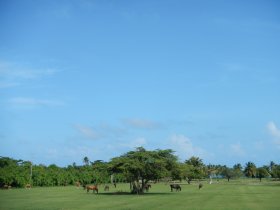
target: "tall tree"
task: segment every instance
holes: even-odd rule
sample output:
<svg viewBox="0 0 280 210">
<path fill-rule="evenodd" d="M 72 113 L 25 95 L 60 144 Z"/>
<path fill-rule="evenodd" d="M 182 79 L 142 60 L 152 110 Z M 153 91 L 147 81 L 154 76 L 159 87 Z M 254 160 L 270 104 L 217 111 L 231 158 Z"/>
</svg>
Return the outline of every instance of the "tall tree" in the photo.
<svg viewBox="0 0 280 210">
<path fill-rule="evenodd" d="M 221 173 L 224 177 L 228 179 L 228 183 L 231 178 L 235 177 L 235 173 L 233 172 L 235 172 L 233 168 L 229 168 L 226 166 L 224 166 L 222 172 Z"/>
<path fill-rule="evenodd" d="M 108 163 L 104 162 L 101 160 L 97 160 L 92 163 L 92 165 L 93 171 L 96 183 L 108 183 L 110 180 L 110 176 L 108 172 Z"/>
<path fill-rule="evenodd" d="M 277 165 L 275 164 L 272 170 L 271 174 L 273 178 L 277 178 L 280 179 L 280 165 Z"/>
<path fill-rule="evenodd" d="M 185 175 L 189 183 L 194 179 L 200 179 L 206 176 L 207 174 L 207 170 L 202 160 L 198 157 L 196 157 L 192 156 L 191 158 L 185 161 Z"/>
<path fill-rule="evenodd" d="M 247 162 L 245 166 L 244 172 L 245 176 L 253 178 L 256 177 L 256 165 L 252 162 Z"/>
<path fill-rule="evenodd" d="M 238 178 L 242 176 L 243 176 L 243 174 L 242 167 L 240 163 L 238 163 L 234 165 L 233 168 L 235 177 Z"/>
<path fill-rule="evenodd" d="M 272 172 L 274 167 L 277 165 L 272 161 L 270 161 L 269 167 L 269 171 Z"/>
<path fill-rule="evenodd" d="M 257 168 L 256 171 L 256 177 L 260 179 L 260 181 L 261 183 L 261 179 L 269 176 L 270 175 L 265 167 L 259 167 L 261 168 Z"/>
<path fill-rule="evenodd" d="M 184 162 L 187 163 L 185 164 L 191 165 L 197 168 L 201 168 L 204 167 L 204 163 L 203 163 L 202 159 L 201 159 L 198 157 L 193 156 Z"/>
<path fill-rule="evenodd" d="M 126 178 L 131 184 L 131 193 L 143 193 L 145 185 L 151 180 L 157 180 L 167 176 L 171 173 L 168 171 L 173 169 L 171 168 L 176 164 L 172 163 L 177 160 L 176 156 L 172 155 L 173 151 L 169 150 L 165 150 L 147 151 L 143 147 L 139 147 L 135 151 L 131 151 L 119 157 L 113 158 L 109 164 L 109 168 L 112 173 L 123 173 Z"/>
<path fill-rule="evenodd" d="M 87 166 L 89 165 L 89 159 L 86 155 L 83 159 L 84 164 Z"/>
</svg>

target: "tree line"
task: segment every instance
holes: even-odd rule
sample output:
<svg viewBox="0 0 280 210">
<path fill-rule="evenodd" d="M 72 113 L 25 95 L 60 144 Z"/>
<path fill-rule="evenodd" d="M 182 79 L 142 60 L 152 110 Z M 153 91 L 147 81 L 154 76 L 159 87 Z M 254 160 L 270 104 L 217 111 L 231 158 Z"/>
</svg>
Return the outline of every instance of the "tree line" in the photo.
<svg viewBox="0 0 280 210">
<path fill-rule="evenodd" d="M 74 163 L 65 167 L 60 167 L 54 164 L 47 166 L 41 164 L 37 165 L 33 165 L 30 161 L 17 160 L 7 157 L 0 157 L 0 186 L 24 187 L 28 184 L 35 186 L 59 186 L 74 185 L 78 182 L 84 185 L 94 183 L 94 184 L 128 182 L 130 183 L 132 193 L 136 193 L 143 192 L 145 185 L 150 181 L 158 181 L 163 180 L 167 181 L 174 180 L 185 180 L 190 184 L 193 180 L 209 178 L 225 178 L 229 181 L 231 179 L 243 177 L 254 178 L 258 178 L 261 182 L 262 178 L 270 177 L 276 179 L 280 179 L 280 165 L 272 161 L 267 165 L 258 168 L 253 162 L 247 162 L 244 167 L 239 163 L 235 164 L 232 168 L 225 165 L 207 165 L 203 163 L 203 160 L 198 157 L 192 157 L 181 163 L 172 150 L 168 149 L 164 150 L 157 150 L 149 151 L 142 147 L 139 147 L 120 156 L 112 158 L 109 162 L 98 160 L 91 162 L 86 156 L 83 160 L 84 164 L 78 166 Z"/>
</svg>

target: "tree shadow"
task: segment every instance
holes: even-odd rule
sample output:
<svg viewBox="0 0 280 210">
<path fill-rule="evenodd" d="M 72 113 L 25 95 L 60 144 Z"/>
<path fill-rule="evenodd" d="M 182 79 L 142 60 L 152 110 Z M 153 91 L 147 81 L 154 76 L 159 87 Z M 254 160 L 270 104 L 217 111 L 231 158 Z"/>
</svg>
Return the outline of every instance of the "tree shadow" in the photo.
<svg viewBox="0 0 280 210">
<path fill-rule="evenodd" d="M 168 192 L 151 192 L 136 194 L 134 194 L 130 192 L 103 192 L 101 193 L 97 193 L 100 195 L 112 196 L 116 195 L 135 196 L 149 196 L 164 195 L 172 194 L 174 193 Z"/>
</svg>

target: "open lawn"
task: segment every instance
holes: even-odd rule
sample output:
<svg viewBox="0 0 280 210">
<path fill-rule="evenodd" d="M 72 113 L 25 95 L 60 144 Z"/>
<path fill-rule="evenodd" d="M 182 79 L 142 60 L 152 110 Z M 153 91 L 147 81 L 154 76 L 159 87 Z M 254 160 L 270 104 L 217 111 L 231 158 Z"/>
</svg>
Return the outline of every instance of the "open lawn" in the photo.
<svg viewBox="0 0 280 210">
<path fill-rule="evenodd" d="M 129 184 L 118 184 L 116 189 L 110 184 L 110 192 L 104 192 L 102 184 L 99 188 L 100 190 L 99 194 L 87 193 L 81 188 L 77 188 L 73 186 L 65 187 L 47 187 L 27 189 L 22 189 L 0 190 L 0 209 L 3 210 L 48 210 L 75 210 L 80 209 L 84 210 L 91 209 L 100 209 L 104 210 L 109 209 L 120 209 L 124 210 L 135 209 L 139 209 L 144 210 L 149 209 L 153 210 L 158 209 L 211 209 L 215 210 L 220 209 L 252 209 L 257 210 L 280 209 L 280 182 L 263 180 L 261 183 L 257 180 L 242 180 L 225 181 L 215 182 L 210 185 L 205 182 L 199 191 L 198 184 L 194 182 L 190 185 L 183 183 L 181 192 L 170 192 L 170 186 L 163 183 L 152 184 L 152 187 L 149 192 L 142 195 L 133 195 L 129 194 Z"/>
</svg>

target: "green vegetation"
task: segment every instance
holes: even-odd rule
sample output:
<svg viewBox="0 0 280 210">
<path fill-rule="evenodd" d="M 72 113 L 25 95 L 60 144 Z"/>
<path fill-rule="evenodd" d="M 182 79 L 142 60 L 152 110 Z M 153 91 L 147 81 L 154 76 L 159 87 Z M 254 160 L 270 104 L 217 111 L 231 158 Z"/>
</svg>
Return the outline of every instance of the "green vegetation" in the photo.
<svg viewBox="0 0 280 210">
<path fill-rule="evenodd" d="M 91 184 L 116 183 L 130 183 L 130 187 L 131 193 L 138 194 L 143 193 L 147 183 L 150 181 L 170 181 L 175 180 L 179 181 L 186 180 L 190 185 L 192 180 L 199 180 L 209 178 L 227 178 L 228 181 L 242 177 L 246 177 L 254 179 L 259 178 L 260 182 L 263 178 L 270 177 L 276 180 L 280 178 L 280 165 L 271 161 L 268 165 L 257 168 L 255 164 L 251 162 L 247 162 L 243 171 L 241 164 L 237 163 L 231 168 L 224 165 L 205 165 L 200 157 L 192 157 L 183 162 L 179 162 L 173 151 L 169 149 L 149 151 L 142 147 L 138 147 L 135 151 L 130 151 L 118 157 L 113 158 L 108 163 L 101 160 L 97 160 L 92 162 L 86 157 L 83 158 L 84 165 L 78 166 L 74 163 L 65 167 L 59 167 L 54 164 L 47 166 L 41 164 L 37 165 L 32 164 L 30 161 L 16 160 L 6 157 L 0 157 L 0 188 L 21 188 L 27 186 L 66 186 L 78 184 L 84 185 Z"/>
<path fill-rule="evenodd" d="M 91 162 L 86 156 L 83 160 L 84 165 L 78 166 L 74 163 L 66 167 L 59 167 L 54 164 L 47 166 L 33 164 L 29 161 L 17 160 L 5 157 L 0 157 L 0 187 L 4 189 L 0 191 L 0 209 L 7 210 L 20 209 L 59 210 L 84 209 L 181 209 L 279 209 L 280 203 L 279 199 L 280 187 L 280 165 L 272 161 L 267 165 L 257 168 L 255 164 L 251 162 L 246 163 L 243 170 L 241 164 L 237 163 L 231 168 L 224 165 L 205 165 L 200 157 L 192 157 L 180 163 L 172 150 L 162 150 L 148 151 L 141 147 L 114 158 L 109 162 L 98 160 Z M 88 184 L 98 185 L 99 193 L 86 192 L 83 187 Z M 182 191 L 178 192 L 171 192 L 169 184 L 174 182 L 181 185 Z M 107 184 L 110 188 L 109 192 L 104 189 Z M 151 185 L 150 190 L 147 185 Z M 203 187 L 199 190 L 199 185 Z"/>
<path fill-rule="evenodd" d="M 144 192 L 145 187 L 149 181 L 153 181 L 158 180 L 162 178 L 172 176 L 172 172 L 177 169 L 176 165 L 177 157 L 172 154 L 172 150 L 165 150 L 147 151 L 143 148 L 139 147 L 136 151 L 132 151 L 125 154 L 117 158 L 113 158 L 109 166 L 111 174 L 120 173 L 124 175 L 125 179 L 131 183 L 130 187 L 132 193 L 137 194 Z"/>
<path fill-rule="evenodd" d="M 198 190 L 198 181 L 193 180 L 191 184 L 184 182 L 181 183 L 182 191 L 178 192 L 170 192 L 169 184 L 161 183 L 152 184 L 152 187 L 148 193 L 137 195 L 130 194 L 129 184 L 117 184 L 116 188 L 110 184 L 110 192 L 103 191 L 104 185 L 99 185 L 100 194 L 87 193 L 82 187 L 78 188 L 73 186 L 63 187 L 38 187 L 30 189 L 22 189 L 22 188 L 7 190 L 0 190 L 0 209 L 7 210 L 31 210 L 35 209 L 42 210 L 76 210 L 80 209 L 84 210 L 91 209 L 111 209 L 116 210 L 120 209 L 124 210 L 133 209 L 137 210 L 144 209 L 177 209 L 252 209 L 256 210 L 261 209 L 279 209 L 280 203 L 279 197 L 280 189 L 280 182 L 276 181 L 271 181 L 264 179 L 260 183 L 258 179 L 254 179 L 242 178 L 244 179 L 232 180 L 229 182 L 225 179 L 218 181 L 215 179 L 211 185 L 204 181 L 202 189 Z"/>
</svg>

